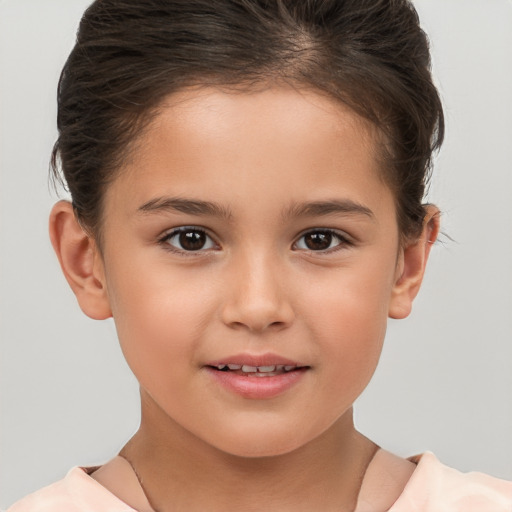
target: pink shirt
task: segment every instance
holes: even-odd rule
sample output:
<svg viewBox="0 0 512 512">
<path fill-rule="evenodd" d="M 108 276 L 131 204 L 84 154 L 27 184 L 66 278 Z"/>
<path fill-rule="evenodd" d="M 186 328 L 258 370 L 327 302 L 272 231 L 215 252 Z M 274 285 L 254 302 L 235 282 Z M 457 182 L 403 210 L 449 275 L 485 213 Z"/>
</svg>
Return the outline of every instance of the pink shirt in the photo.
<svg viewBox="0 0 512 512">
<path fill-rule="evenodd" d="M 418 465 L 401 495 L 388 512 L 512 512 L 512 482 L 502 480 L 480 473 L 462 473 L 440 463 L 432 453 L 428 452 L 422 455 L 410 459 Z M 64 479 L 40 490 L 26 497 L 9 508 L 7 512 L 134 512 L 134 510 L 89 476 L 86 469 L 77 467 L 70 470 Z"/>
<path fill-rule="evenodd" d="M 417 467 L 401 495 L 388 512 L 512 512 L 512 482 L 501 480 L 482 473 L 475 472 L 463 473 L 448 467 L 440 463 L 433 453 L 427 452 L 420 456 L 411 458 L 412 462 L 417 462 Z"/>
</svg>

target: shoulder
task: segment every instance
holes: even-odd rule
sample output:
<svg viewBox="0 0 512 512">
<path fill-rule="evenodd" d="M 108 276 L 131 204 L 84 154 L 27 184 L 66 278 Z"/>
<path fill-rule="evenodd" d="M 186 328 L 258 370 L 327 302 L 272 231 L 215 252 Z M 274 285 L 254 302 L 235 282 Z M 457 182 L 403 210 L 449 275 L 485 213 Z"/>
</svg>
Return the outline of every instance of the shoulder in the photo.
<svg viewBox="0 0 512 512">
<path fill-rule="evenodd" d="M 65 478 L 29 495 L 12 505 L 6 512 L 92 512 L 134 512 L 134 510 L 108 491 L 91 477 L 87 473 L 83 468 L 76 467 L 69 471 Z"/>
<path fill-rule="evenodd" d="M 420 456 L 410 458 L 417 466 L 403 492 L 389 512 L 512 512 L 512 483 L 477 472 L 464 473 L 443 465 L 432 453 L 428 452 Z"/>
</svg>

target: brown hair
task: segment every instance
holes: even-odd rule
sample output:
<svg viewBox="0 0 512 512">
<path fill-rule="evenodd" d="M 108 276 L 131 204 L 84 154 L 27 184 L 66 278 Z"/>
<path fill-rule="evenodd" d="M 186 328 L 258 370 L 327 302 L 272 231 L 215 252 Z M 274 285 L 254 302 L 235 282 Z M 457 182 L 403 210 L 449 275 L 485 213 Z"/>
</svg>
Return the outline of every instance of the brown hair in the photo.
<svg viewBox="0 0 512 512">
<path fill-rule="evenodd" d="M 77 219 L 99 237 L 103 191 L 129 154 L 129 150 L 167 95 L 190 85 L 221 85 L 231 87 L 247 87 L 281 80 L 313 88 L 341 101 L 374 124 L 384 136 L 383 178 L 395 194 L 399 227 L 404 237 L 418 236 L 424 217 L 423 197 L 429 176 L 432 152 L 441 145 L 444 129 L 443 108 L 431 78 L 428 42 L 411 2 L 404 0 L 96 0 L 86 11 L 81 21 L 75 45 L 62 71 L 58 89 L 58 122 L 59 136 L 52 153 L 53 177 L 62 180 L 58 164 L 71 195 Z"/>
</svg>

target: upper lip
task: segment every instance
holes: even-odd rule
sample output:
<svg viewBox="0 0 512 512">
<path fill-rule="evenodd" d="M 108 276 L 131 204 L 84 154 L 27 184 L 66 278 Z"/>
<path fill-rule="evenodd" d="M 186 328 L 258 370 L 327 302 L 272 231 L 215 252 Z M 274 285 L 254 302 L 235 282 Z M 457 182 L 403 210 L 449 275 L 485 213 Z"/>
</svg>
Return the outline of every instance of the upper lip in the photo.
<svg viewBox="0 0 512 512">
<path fill-rule="evenodd" d="M 285 366 L 292 366 L 301 367 L 306 366 L 294 360 L 289 359 L 273 353 L 255 354 L 242 353 L 228 356 L 207 362 L 205 366 L 217 367 L 223 365 L 231 364 L 253 366 L 253 367 L 272 366 L 276 366 L 280 365 Z"/>
</svg>

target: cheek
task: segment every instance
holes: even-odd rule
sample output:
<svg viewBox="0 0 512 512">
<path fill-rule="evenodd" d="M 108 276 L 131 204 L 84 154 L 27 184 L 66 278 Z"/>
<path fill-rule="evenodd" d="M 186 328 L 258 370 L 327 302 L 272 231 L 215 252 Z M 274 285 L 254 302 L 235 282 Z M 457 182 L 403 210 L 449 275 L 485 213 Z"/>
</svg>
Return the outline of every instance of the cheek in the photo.
<svg viewBox="0 0 512 512">
<path fill-rule="evenodd" d="M 322 329 L 332 338 L 349 332 L 356 336 L 371 339 L 376 336 L 381 337 L 384 333 L 387 320 L 387 313 L 392 291 L 394 276 L 394 261 L 382 265 L 385 271 L 378 264 L 364 263 L 341 269 L 324 274 L 318 273 L 314 276 L 304 275 L 302 281 L 302 290 L 308 291 L 301 306 L 305 310 L 309 310 L 311 319 L 319 321 L 312 321 L 312 327 Z"/>
<path fill-rule="evenodd" d="M 129 366 L 142 385 L 149 388 L 170 386 L 174 378 L 182 371 L 188 370 L 195 363 L 194 356 L 197 347 L 200 343 L 201 332 L 212 299 L 205 294 L 204 286 L 201 294 L 193 282 L 182 283 L 176 275 L 172 279 L 163 277 L 165 273 L 161 271 L 152 273 L 147 271 L 136 275 L 114 280 L 109 288 L 115 291 L 110 294 L 113 314 L 122 350 Z"/>
<path fill-rule="evenodd" d="M 309 282 L 307 302 L 303 306 L 308 309 L 308 327 L 312 339 L 316 340 L 322 353 L 322 362 L 329 375 L 329 380 L 333 385 L 331 392 L 336 395 L 343 394 L 355 399 L 366 386 L 374 372 L 380 356 L 387 326 L 387 314 L 391 291 L 390 279 L 383 278 L 386 274 L 361 268 L 361 272 L 349 272 L 342 268 L 334 278 Z"/>
</svg>

